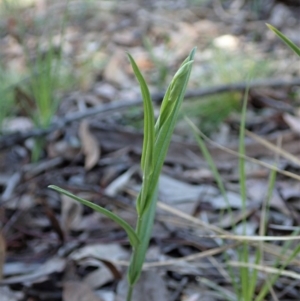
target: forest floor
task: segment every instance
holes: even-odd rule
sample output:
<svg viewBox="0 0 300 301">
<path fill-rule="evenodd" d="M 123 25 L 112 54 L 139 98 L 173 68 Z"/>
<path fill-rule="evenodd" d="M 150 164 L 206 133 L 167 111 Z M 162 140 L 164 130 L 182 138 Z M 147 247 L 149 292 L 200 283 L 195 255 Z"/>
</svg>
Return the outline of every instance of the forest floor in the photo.
<svg viewBox="0 0 300 301">
<path fill-rule="evenodd" d="M 133 301 L 193 301 L 242 300 L 243 290 L 241 271 L 246 268 L 250 275 L 258 271 L 254 292 L 255 297 L 261 292 L 267 279 L 270 284 L 269 292 L 263 300 L 300 300 L 300 256 L 292 251 L 299 250 L 300 198 L 300 60 L 265 24 L 269 22 L 300 46 L 300 5 L 295 1 L 183 1 L 63 1 L 37 0 L 19 1 L 0 0 L 0 205 L 0 301 L 107 301 L 126 300 L 126 272 L 131 250 L 126 234 L 119 226 L 107 218 L 47 188 L 51 184 L 59 186 L 81 197 L 94 202 L 117 214 L 135 226 L 135 199 L 141 185 L 140 158 L 142 146 L 143 111 L 140 90 L 125 52 L 133 56 L 149 85 L 157 114 L 166 87 L 183 60 L 193 47 L 197 47 L 193 69 L 181 113 L 159 182 L 159 199 L 154 228 L 143 273 L 134 293 Z M 246 199 L 243 205 L 240 189 L 239 155 L 239 133 L 242 103 L 247 87 L 249 87 L 246 121 Z M 222 178 L 228 201 L 226 202 L 184 116 L 188 117 L 206 136 L 207 147 Z M 247 242 L 248 262 L 239 256 L 245 244 L 233 237 L 221 239 L 220 235 L 246 235 L 255 239 Z M 269 241 L 259 240 L 259 236 L 270 237 Z M 275 176 L 276 165 L 276 180 L 273 186 L 270 177 Z M 256 262 L 257 249 L 262 257 Z"/>
</svg>

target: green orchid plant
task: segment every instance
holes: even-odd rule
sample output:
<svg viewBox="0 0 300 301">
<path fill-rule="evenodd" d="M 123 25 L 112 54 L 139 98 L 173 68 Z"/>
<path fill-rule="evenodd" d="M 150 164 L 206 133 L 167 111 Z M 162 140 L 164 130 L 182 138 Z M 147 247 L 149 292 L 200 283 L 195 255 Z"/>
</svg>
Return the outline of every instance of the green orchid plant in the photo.
<svg viewBox="0 0 300 301">
<path fill-rule="evenodd" d="M 127 233 L 132 249 L 132 254 L 127 276 L 129 285 L 127 296 L 127 301 L 131 300 L 134 287 L 140 276 L 151 236 L 154 220 L 158 195 L 158 182 L 161 171 L 169 146 L 179 112 L 185 93 L 189 79 L 192 67 L 194 54 L 196 49 L 194 48 L 186 58 L 173 78 L 166 92 L 160 108 L 160 113 L 155 123 L 154 111 L 150 93 L 147 84 L 136 63 L 129 53 L 128 56 L 135 75 L 139 83 L 143 99 L 144 111 L 144 136 L 141 162 L 141 166 L 143 177 L 142 186 L 136 201 L 137 220 L 135 229 L 130 226 L 127 222 L 115 214 L 100 206 L 76 196 L 61 188 L 53 185 L 48 187 L 75 200 L 110 218 L 122 227 Z"/>
</svg>

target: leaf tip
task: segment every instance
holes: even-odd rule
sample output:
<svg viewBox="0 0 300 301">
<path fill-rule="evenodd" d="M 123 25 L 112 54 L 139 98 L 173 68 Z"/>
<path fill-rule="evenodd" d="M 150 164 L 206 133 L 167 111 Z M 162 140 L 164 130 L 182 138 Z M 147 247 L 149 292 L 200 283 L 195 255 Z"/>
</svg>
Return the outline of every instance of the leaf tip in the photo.
<svg viewBox="0 0 300 301">
<path fill-rule="evenodd" d="M 197 49 L 196 45 L 191 51 L 190 53 L 190 57 L 192 60 Z"/>
<path fill-rule="evenodd" d="M 49 188 L 58 192 L 60 188 L 58 186 L 54 185 L 48 185 L 48 189 Z"/>
<path fill-rule="evenodd" d="M 130 61 L 134 60 L 133 59 L 133 58 L 129 52 L 126 52 L 126 54 Z"/>
</svg>

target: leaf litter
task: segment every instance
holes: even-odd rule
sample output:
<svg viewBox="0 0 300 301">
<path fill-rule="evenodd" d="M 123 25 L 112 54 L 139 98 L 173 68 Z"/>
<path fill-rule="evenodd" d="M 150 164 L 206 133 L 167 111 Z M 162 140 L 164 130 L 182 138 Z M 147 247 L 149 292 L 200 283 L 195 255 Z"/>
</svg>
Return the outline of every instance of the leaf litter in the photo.
<svg viewBox="0 0 300 301">
<path fill-rule="evenodd" d="M 48 135 L 40 161 L 31 164 L 32 139 L 0 151 L 0 184 L 1 200 L 0 223 L 2 227 L 0 249 L 0 267 L 3 272 L 1 295 L 4 300 L 76 300 L 95 301 L 124 300 L 125 268 L 129 261 L 128 242 L 123 231 L 108 219 L 46 189 L 52 183 L 63 187 L 114 212 L 118 212 L 130 225 L 134 222 L 133 199 L 142 179 L 137 167 L 141 153 L 142 139 L 141 108 L 137 106 L 94 116 L 82 121 L 76 121 Z M 263 6 L 254 11 L 248 6 L 240 8 L 234 18 L 229 18 L 227 13 L 236 10 L 232 0 L 225 9 L 205 3 L 201 6 L 183 2 L 180 9 L 174 1 L 145 1 L 145 8 L 136 0 L 114 8 L 113 3 L 102 1 L 88 4 L 78 1 L 69 1 L 70 13 L 63 35 L 65 43 L 60 47 L 63 58 L 62 71 L 76 81 L 76 85 L 66 93 L 58 91 L 61 101 L 55 118 L 59 119 L 71 113 L 80 113 L 103 104 L 136 99 L 139 93 L 126 57 L 126 51 L 132 54 L 150 85 L 151 93 L 158 92 L 191 48 L 197 45 L 201 55 L 195 56 L 195 66 L 189 89 L 193 89 L 213 84 L 239 81 L 226 63 L 232 65 L 242 52 L 253 59 L 259 58 L 266 62 L 272 53 L 274 60 L 268 72 L 263 72 L 261 78 L 276 74 L 287 77 L 299 76 L 299 61 L 264 27 L 263 23 L 273 23 L 297 41 L 298 7 L 270 1 L 269 14 Z M 269 171 L 263 166 L 247 165 L 247 215 L 242 214 L 238 180 L 237 158 L 214 145 L 207 145 L 224 180 L 230 207 L 234 214 L 223 212 L 227 206 L 188 128 L 183 126 L 177 128 L 160 181 L 160 203 L 147 261 L 134 300 L 224 300 L 224 293 L 229 296 L 233 293 L 231 284 L 222 271 L 226 263 L 224 251 L 232 256 L 232 266 L 237 265 L 235 247 L 231 246 L 227 251 L 221 250 L 216 233 L 228 232 L 242 234 L 241 220 L 246 217 L 248 234 L 254 236 L 258 234 L 261 207 L 266 197 Z M 299 118 L 297 112 L 299 104 L 299 88 L 295 86 L 261 90 L 253 88 L 250 92 L 247 127 L 253 134 L 246 141 L 246 152 L 248 156 L 273 164 L 275 153 L 281 155 L 277 166 L 284 171 L 299 174 Z M 26 32 L 20 32 L 15 15 L 4 15 L 4 21 L 0 25 L 6 34 L 1 36 L 0 51 L 5 70 L 13 73 L 25 74 L 27 68 L 22 39 L 28 41 L 28 50 L 32 59 L 36 58 L 36 44 L 48 45 L 46 34 L 54 25 L 45 26 L 44 36 L 33 24 L 48 15 L 53 16 L 53 23 L 58 23 L 64 5 L 58 1 L 39 1 L 28 7 L 18 8 L 19 17 L 28 25 Z M 269 236 L 287 236 L 296 231 L 299 223 L 299 181 L 280 174 L 270 198 L 266 229 Z M 13 115 L 3 123 L 3 130 L 29 131 L 33 126 L 28 112 L 21 105 L 27 92 L 20 82 L 14 87 L 16 106 Z M 225 118 L 226 134 L 217 126 L 213 134 L 214 140 L 232 150 L 238 150 L 237 129 L 239 119 L 234 112 Z M 298 300 L 300 283 L 292 283 L 287 280 L 298 269 L 290 265 L 287 274 L 277 280 L 274 291 L 286 300 Z M 282 243 L 276 241 L 276 245 L 264 244 L 265 260 L 268 264 L 263 272 L 273 272 L 271 263 L 280 255 Z M 73 279 L 67 279 L 68 263 L 74 263 Z M 239 78 L 250 69 L 241 65 L 237 67 Z M 228 55 L 222 62 L 221 50 Z M 195 122 L 201 125 L 203 121 L 195 116 Z M 280 138 L 282 147 L 275 146 Z M 63 34 L 57 32 L 57 41 Z M 297 245 L 292 242 L 289 251 Z M 188 256 L 195 256 L 191 263 Z M 146 47 L 146 35 L 150 44 Z M 263 143 L 254 134 L 263 138 Z M 195 98 L 194 103 L 203 101 Z"/>
</svg>

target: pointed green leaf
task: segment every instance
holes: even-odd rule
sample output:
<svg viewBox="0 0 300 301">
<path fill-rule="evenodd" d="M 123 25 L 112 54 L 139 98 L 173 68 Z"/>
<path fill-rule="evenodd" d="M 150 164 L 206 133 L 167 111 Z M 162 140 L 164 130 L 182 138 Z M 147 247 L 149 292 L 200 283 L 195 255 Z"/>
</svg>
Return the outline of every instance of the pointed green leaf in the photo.
<svg viewBox="0 0 300 301">
<path fill-rule="evenodd" d="M 277 29 L 271 25 L 270 24 L 266 24 L 268 28 L 272 30 L 275 34 L 281 38 L 283 42 L 287 44 L 299 57 L 300 55 L 300 48 L 293 43 L 293 42 Z"/>
<path fill-rule="evenodd" d="M 183 69 L 180 68 L 181 71 L 176 73 L 172 81 L 173 85 L 172 87 L 176 93 L 171 96 L 173 97 L 172 101 L 166 101 L 164 100 L 166 104 L 164 110 L 168 112 L 164 118 L 160 116 L 155 126 L 156 136 L 155 135 L 154 158 L 154 163 L 153 172 L 151 176 L 149 190 L 148 188 L 147 200 L 144 205 L 144 206 L 140 208 L 142 215 L 149 207 L 152 199 L 151 194 L 155 191 L 156 187 L 162 167 L 164 161 L 167 153 L 171 138 L 172 134 L 174 130 L 178 115 L 184 96 L 191 71 L 194 52 L 195 52 L 195 48 L 189 56 L 189 62 L 185 64 Z M 174 89 L 174 85 L 177 85 L 175 89 Z M 173 81 L 175 77 L 177 79 Z M 170 108 L 167 107 L 169 104 Z M 170 93 L 171 95 L 171 88 Z"/>
<path fill-rule="evenodd" d="M 122 227 L 126 232 L 129 238 L 132 247 L 136 247 L 139 243 L 139 239 L 134 230 L 127 222 L 116 215 L 115 214 L 100 206 L 91 202 L 76 196 L 69 192 L 59 187 L 54 185 L 53 185 L 48 186 L 48 187 L 71 198 L 88 207 L 106 216 L 114 221 Z"/>
<path fill-rule="evenodd" d="M 129 59 L 136 77 L 140 85 L 144 106 L 144 134 L 143 149 L 142 154 L 141 165 L 143 172 L 143 178 L 149 178 L 152 172 L 153 166 L 154 144 L 155 136 L 154 129 L 154 112 L 151 98 L 149 90 L 145 80 L 133 58 L 128 54 Z M 137 201 L 137 210 L 139 215 L 141 211 L 140 208 L 144 207 L 146 201 L 149 181 L 145 180 L 145 184 Z"/>
<path fill-rule="evenodd" d="M 154 112 L 151 98 L 149 90 L 145 80 L 138 67 L 134 60 L 130 54 L 128 54 L 129 59 L 136 77 L 140 85 L 144 106 L 144 141 L 141 166 L 142 165 L 143 171 L 146 167 L 146 162 L 151 166 L 153 163 L 153 158 L 154 136 Z"/>
<path fill-rule="evenodd" d="M 162 103 L 159 118 L 156 124 L 156 133 L 161 128 L 166 121 L 168 117 L 173 111 L 173 109 L 176 104 L 177 99 L 180 97 L 184 84 L 186 77 L 186 76 L 191 69 L 191 64 L 192 66 L 193 61 L 191 60 L 182 65 L 181 66 L 174 76 L 168 88 Z"/>
</svg>

